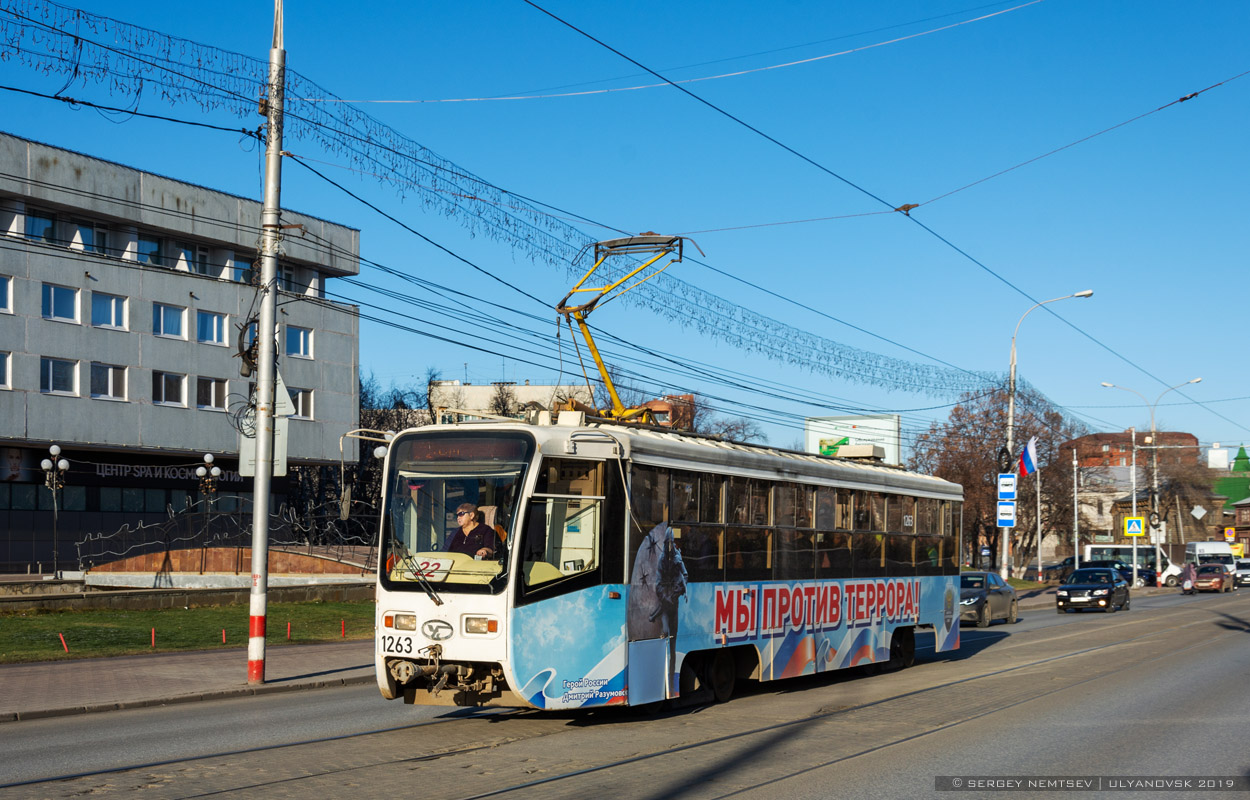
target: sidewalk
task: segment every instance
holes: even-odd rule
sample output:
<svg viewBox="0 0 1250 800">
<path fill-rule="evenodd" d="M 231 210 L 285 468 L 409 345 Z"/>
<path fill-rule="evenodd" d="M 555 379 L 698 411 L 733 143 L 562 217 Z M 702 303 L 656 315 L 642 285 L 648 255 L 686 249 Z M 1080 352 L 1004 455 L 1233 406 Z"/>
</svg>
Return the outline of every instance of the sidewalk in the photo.
<svg viewBox="0 0 1250 800">
<path fill-rule="evenodd" d="M 266 683 L 254 687 L 247 684 L 247 648 L 0 665 L 0 723 L 45 717 L 188 702 L 281 691 L 369 683 L 374 682 L 373 639 L 323 644 L 269 646 L 266 651 Z"/>
</svg>

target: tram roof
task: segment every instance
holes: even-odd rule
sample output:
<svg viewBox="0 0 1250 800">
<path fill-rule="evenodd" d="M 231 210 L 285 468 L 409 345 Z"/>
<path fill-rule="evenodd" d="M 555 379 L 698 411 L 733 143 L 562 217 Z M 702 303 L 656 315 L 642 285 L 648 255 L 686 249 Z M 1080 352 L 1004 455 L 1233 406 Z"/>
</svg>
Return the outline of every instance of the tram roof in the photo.
<svg viewBox="0 0 1250 800">
<path fill-rule="evenodd" d="M 648 462 L 654 461 L 678 468 L 677 462 L 696 462 L 724 467 L 734 471 L 762 472 L 796 480 L 811 479 L 829 480 L 871 488 L 889 487 L 894 490 L 908 490 L 933 495 L 962 496 L 962 486 L 937 477 L 908 471 L 902 467 L 858 459 L 841 458 L 794 451 L 758 444 L 736 443 L 713 438 L 632 426 L 592 423 L 581 429 L 597 429 L 628 438 L 631 457 Z M 695 468 L 694 464 L 686 463 L 684 468 Z"/>
</svg>

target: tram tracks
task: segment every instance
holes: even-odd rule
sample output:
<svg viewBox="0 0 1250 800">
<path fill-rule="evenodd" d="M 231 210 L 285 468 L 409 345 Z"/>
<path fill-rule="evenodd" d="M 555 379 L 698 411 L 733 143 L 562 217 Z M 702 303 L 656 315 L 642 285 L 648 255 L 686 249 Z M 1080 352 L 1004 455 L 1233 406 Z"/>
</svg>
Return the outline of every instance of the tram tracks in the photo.
<svg viewBox="0 0 1250 800">
<path fill-rule="evenodd" d="M 733 730 L 788 695 L 788 714 L 798 713 L 793 700 L 825 689 L 815 686 L 789 694 L 790 684 L 772 684 L 727 705 L 646 719 L 626 711 L 581 717 L 520 712 L 434 720 L 337 736 L 111 769 L 4 786 L 38 788 L 38 796 L 73 796 L 144 791 L 150 796 L 198 797 L 262 792 L 307 797 L 340 796 L 348 786 L 409 787 L 412 780 L 438 783 L 440 797 L 470 799 L 507 796 L 578 797 L 603 793 L 602 783 L 618 788 L 639 772 L 631 766 L 688 776 L 640 796 L 676 796 L 697 781 L 714 781 L 718 798 L 758 789 L 785 779 L 865 756 L 1097 681 L 1113 671 L 1152 665 L 1190 649 L 1247 632 L 1247 625 L 1227 625 L 1213 637 L 1200 627 L 1229 616 L 1206 604 L 1163 610 L 1179 620 L 1141 632 L 1139 615 L 1111 616 L 1112 625 L 1035 629 L 1014 643 L 992 646 L 1011 663 L 974 675 L 966 675 L 967 660 L 938 655 L 919 669 L 873 679 L 871 684 L 834 679 L 833 690 L 881 689 L 900 679 L 950 671 L 931 684 L 864 702 L 824 707 L 794 718 Z M 1054 654 L 1055 643 L 1093 638 L 1090 644 Z M 638 723 L 654 746 L 637 748 L 643 737 L 622 734 Z M 438 745 L 422 747 L 412 740 L 415 732 L 430 733 Z M 777 758 L 763 769 L 770 753 L 804 751 L 804 758 Z M 273 759 L 273 750 L 296 754 L 295 760 Z M 1177 637 L 1196 641 L 1181 648 L 1167 643 Z M 1055 668 L 1093 655 L 1078 668 Z M 1100 657 L 1119 648 L 1116 659 Z M 65 794 L 47 793 L 54 786 Z"/>
</svg>

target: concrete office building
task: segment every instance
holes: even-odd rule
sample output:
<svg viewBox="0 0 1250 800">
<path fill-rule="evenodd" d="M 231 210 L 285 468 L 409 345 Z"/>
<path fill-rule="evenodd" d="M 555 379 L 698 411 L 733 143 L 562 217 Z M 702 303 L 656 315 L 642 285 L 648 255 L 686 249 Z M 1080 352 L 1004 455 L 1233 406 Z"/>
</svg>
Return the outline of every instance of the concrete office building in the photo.
<svg viewBox="0 0 1250 800">
<path fill-rule="evenodd" d="M 217 486 L 220 512 L 244 506 L 252 482 L 237 475 L 239 436 L 231 414 L 247 404 L 250 380 L 240 376 L 239 342 L 254 336 L 260 294 L 253 281 L 260 231 L 260 203 L 0 133 L 0 571 L 23 571 L 41 562 L 47 572 L 54 554 L 52 498 L 41 463 L 55 443 L 69 463 L 55 521 L 60 568 L 75 569 L 75 543 L 85 535 L 158 522 L 188 507 L 200 487 L 195 471 L 211 453 L 224 472 Z M 358 273 L 359 231 L 301 214 L 283 212 L 283 230 L 277 338 L 279 367 L 295 409 L 287 430 L 290 464 L 331 464 L 339 461 L 339 435 L 357 426 L 358 318 L 355 307 L 325 300 L 326 280 Z"/>
</svg>

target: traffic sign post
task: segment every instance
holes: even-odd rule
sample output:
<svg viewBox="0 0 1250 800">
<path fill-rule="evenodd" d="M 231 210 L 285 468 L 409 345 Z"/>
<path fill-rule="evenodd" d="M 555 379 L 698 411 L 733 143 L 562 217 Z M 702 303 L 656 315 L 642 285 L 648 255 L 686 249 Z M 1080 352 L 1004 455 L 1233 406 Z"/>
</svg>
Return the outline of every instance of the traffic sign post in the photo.
<svg viewBox="0 0 1250 800">
<path fill-rule="evenodd" d="M 1016 503 L 1012 500 L 1000 500 L 997 504 L 997 527 L 1004 528 L 1011 528 L 1015 526 L 1016 518 Z"/>
<path fill-rule="evenodd" d="M 1016 491 L 1017 490 L 1016 477 L 1015 473 L 1000 473 L 997 480 L 998 496 L 998 500 L 1014 500 L 1017 498 Z"/>
<path fill-rule="evenodd" d="M 1126 517 L 1124 520 L 1124 536 L 1131 539 L 1133 544 L 1132 554 L 1133 580 L 1132 578 L 1133 586 L 1136 587 L 1138 580 L 1138 569 L 1137 548 L 1138 540 L 1145 535 L 1145 519 L 1141 517 Z"/>
</svg>

